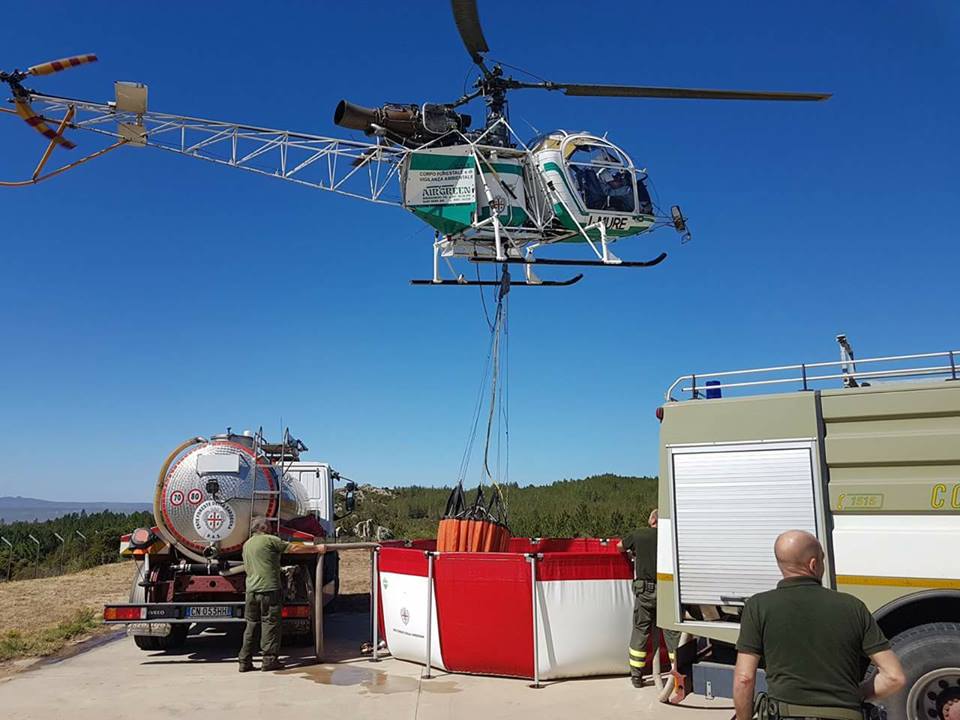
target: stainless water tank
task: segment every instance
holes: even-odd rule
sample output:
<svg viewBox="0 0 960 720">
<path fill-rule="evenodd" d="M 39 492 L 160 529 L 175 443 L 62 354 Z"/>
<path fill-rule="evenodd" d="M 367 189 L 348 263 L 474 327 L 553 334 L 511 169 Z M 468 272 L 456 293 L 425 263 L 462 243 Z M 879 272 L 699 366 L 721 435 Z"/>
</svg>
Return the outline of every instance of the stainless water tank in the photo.
<svg viewBox="0 0 960 720">
<path fill-rule="evenodd" d="M 208 440 L 197 438 L 183 445 L 168 458 L 157 484 L 154 502 L 154 516 L 162 535 L 186 555 L 198 560 L 207 557 L 226 557 L 238 554 L 249 535 L 251 516 L 279 516 L 282 522 L 308 513 L 306 493 L 298 481 L 288 477 L 281 478 L 281 470 L 256 450 L 253 438 L 248 435 L 220 435 Z"/>
</svg>

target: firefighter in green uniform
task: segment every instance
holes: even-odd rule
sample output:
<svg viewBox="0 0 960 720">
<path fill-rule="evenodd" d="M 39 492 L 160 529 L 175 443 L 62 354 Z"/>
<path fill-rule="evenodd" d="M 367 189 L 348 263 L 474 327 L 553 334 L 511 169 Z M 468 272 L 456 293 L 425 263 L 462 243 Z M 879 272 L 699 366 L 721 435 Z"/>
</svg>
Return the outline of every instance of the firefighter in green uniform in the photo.
<svg viewBox="0 0 960 720">
<path fill-rule="evenodd" d="M 863 720 L 863 703 L 890 695 L 902 689 L 906 681 L 900 663 L 867 607 L 858 598 L 823 587 L 824 552 L 817 538 L 805 531 L 791 530 L 780 535 L 775 542 L 775 557 L 783 577 L 776 589 L 754 595 L 747 600 L 742 614 L 734 681 L 736 720 L 749 720 L 756 714 L 759 720 L 776 720 L 780 718 L 819 718 L 823 720 Z M 756 671 L 762 658 L 765 663 L 768 692 L 754 699 Z M 866 657 L 872 661 L 878 672 L 863 681 L 862 660 Z"/>
<path fill-rule="evenodd" d="M 651 634 L 656 627 L 656 574 L 658 510 L 654 509 L 650 514 L 648 520 L 649 527 L 635 530 L 622 539 L 617 550 L 630 552 L 634 560 L 634 623 L 628 652 L 632 684 L 638 688 L 643 686 L 644 679 L 643 672 L 648 660 L 647 644 Z M 674 631 L 663 630 L 671 663 L 673 663 L 680 634 Z M 657 652 L 659 648 L 655 640 L 652 652 Z"/>
<path fill-rule="evenodd" d="M 254 669 L 252 659 L 259 633 L 262 658 L 261 671 L 280 670 L 283 666 L 278 658 L 281 641 L 282 588 L 281 581 L 281 556 L 288 553 L 325 552 L 324 546 L 289 543 L 270 533 L 268 520 L 263 517 L 255 517 L 251 524 L 251 536 L 243 546 L 242 554 L 246 577 L 246 587 L 244 616 L 246 623 L 242 646 L 239 656 L 239 671 L 246 672 Z"/>
</svg>

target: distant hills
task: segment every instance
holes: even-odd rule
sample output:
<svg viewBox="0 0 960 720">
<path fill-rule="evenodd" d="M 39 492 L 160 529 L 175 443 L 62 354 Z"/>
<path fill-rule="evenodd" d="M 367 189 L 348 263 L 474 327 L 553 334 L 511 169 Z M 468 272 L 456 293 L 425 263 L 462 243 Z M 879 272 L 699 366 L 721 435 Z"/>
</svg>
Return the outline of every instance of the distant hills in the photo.
<svg viewBox="0 0 960 720">
<path fill-rule="evenodd" d="M 53 501 L 17 496 L 1 496 L 0 501 L 0 518 L 5 523 L 24 521 L 28 522 L 33 520 L 46 521 L 72 513 L 78 513 L 82 511 L 89 513 L 108 511 L 123 513 L 128 513 L 152 510 L 152 504 L 147 502 L 139 503 L 109 502 L 69 502 Z"/>
</svg>

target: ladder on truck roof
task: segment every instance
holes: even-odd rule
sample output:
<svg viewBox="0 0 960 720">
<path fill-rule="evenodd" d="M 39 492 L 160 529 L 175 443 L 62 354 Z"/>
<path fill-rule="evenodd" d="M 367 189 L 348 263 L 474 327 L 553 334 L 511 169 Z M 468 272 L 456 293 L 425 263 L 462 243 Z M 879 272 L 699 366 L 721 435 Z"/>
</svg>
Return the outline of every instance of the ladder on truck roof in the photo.
<svg viewBox="0 0 960 720">
<path fill-rule="evenodd" d="M 844 388 L 869 386 L 871 380 L 886 380 L 916 378 L 941 378 L 957 381 L 960 350 L 951 350 L 939 352 L 888 356 L 855 360 L 852 349 L 845 335 L 840 334 L 836 339 L 840 346 L 840 360 L 805 363 L 717 372 L 687 374 L 677 378 L 665 392 L 665 400 L 672 403 L 682 399 L 695 399 L 720 397 L 724 389 L 766 389 L 786 385 L 799 386 L 799 390 L 812 390 L 811 385 L 840 379 Z M 867 365 L 877 369 L 859 370 L 857 365 Z M 677 398 L 674 393 L 689 394 L 689 398 Z"/>
<path fill-rule="evenodd" d="M 289 466 L 298 460 L 301 452 L 309 449 L 298 439 L 293 439 L 287 427 L 283 431 L 280 444 L 265 443 L 262 426 L 254 437 L 253 450 L 255 459 L 251 486 L 250 509 L 250 527 L 256 514 L 256 500 L 267 497 L 268 503 L 265 518 L 268 523 L 272 523 L 271 532 L 276 535 L 280 535 L 282 489 L 283 479 Z M 258 489 L 257 484 L 258 466 L 256 460 L 262 453 L 277 469 L 276 486 L 272 489 Z M 271 503 L 273 507 L 273 515 L 270 514 Z"/>
</svg>

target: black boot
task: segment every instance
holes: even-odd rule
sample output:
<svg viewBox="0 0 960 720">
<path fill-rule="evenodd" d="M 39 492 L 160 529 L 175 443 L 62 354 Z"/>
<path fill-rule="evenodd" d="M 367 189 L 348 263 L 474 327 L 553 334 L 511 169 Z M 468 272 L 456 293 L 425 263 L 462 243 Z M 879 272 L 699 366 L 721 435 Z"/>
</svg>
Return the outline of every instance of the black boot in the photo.
<svg viewBox="0 0 960 720">
<path fill-rule="evenodd" d="M 264 658 L 261 667 L 261 671 L 266 672 L 284 669 L 284 664 L 276 658 L 273 658 Z"/>
<path fill-rule="evenodd" d="M 255 669 L 252 661 L 248 661 L 244 662 L 242 660 L 239 664 L 239 672 L 243 673 L 251 671 Z"/>
<path fill-rule="evenodd" d="M 644 684 L 644 679 L 642 675 L 636 674 L 631 674 L 631 682 L 635 688 L 642 688 Z"/>
</svg>

